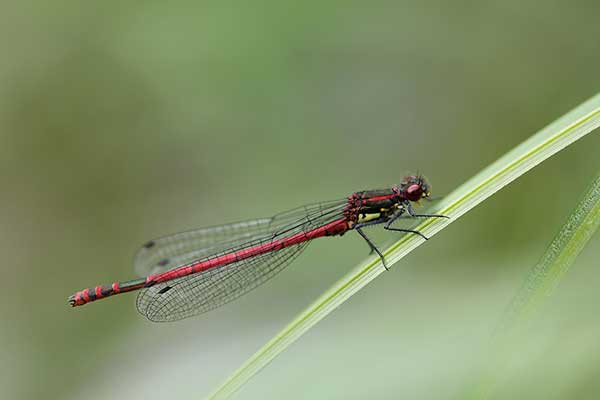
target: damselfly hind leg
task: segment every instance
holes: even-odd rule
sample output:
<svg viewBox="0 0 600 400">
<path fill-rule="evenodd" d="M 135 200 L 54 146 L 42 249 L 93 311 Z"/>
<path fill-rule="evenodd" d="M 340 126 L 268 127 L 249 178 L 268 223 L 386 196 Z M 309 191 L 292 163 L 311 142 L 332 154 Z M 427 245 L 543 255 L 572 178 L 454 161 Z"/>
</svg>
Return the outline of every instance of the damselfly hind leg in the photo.
<svg viewBox="0 0 600 400">
<path fill-rule="evenodd" d="M 359 234 L 368 244 L 371 250 L 371 254 L 373 252 L 377 253 L 380 258 L 385 269 L 389 271 L 389 269 L 386 264 L 385 258 L 381 252 L 379 250 L 362 230 L 360 226 L 370 225 L 374 225 L 370 223 L 364 223 L 366 224 L 362 224 L 356 226 L 355 229 Z M 374 222 L 376 221 L 372 221 L 370 222 Z M 380 223 L 382 222 L 377 222 Z"/>
<path fill-rule="evenodd" d="M 419 231 L 411 229 L 399 228 L 395 228 L 391 226 L 396 220 L 404 218 L 422 217 L 425 218 L 431 217 L 432 218 L 450 218 L 444 215 L 434 214 L 419 214 L 415 213 L 409 201 L 402 205 L 404 206 L 395 211 L 392 215 L 382 216 L 374 220 L 357 224 L 354 228 L 368 244 L 371 250 L 379 255 L 386 270 L 389 270 L 385 262 L 385 258 L 379 250 L 360 228 L 385 223 L 384 228 L 385 230 L 410 233 L 418 235 L 427 241 L 429 238 Z M 405 212 L 409 214 L 405 216 Z"/>
</svg>

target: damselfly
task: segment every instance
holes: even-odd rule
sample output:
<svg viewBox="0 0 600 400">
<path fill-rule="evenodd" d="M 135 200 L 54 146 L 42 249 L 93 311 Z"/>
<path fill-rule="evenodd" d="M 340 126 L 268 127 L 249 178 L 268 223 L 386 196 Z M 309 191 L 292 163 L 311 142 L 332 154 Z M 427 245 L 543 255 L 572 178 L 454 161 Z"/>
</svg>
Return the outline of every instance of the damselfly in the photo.
<svg viewBox="0 0 600 400">
<path fill-rule="evenodd" d="M 340 236 L 350 230 L 355 230 L 381 259 L 387 269 L 384 256 L 362 229 L 367 226 L 383 224 L 384 229 L 411 233 L 427 239 L 420 231 L 391 226 L 399 218 L 430 217 L 446 217 L 438 214 L 417 214 L 411 204 L 430 196 L 430 186 L 422 176 L 406 176 L 399 185 L 386 189 L 355 192 L 347 198 L 304 206 L 267 218 L 235 223 L 174 234 L 147 242 L 138 252 L 134 261 L 135 271 L 144 278 L 98 286 L 80 291 L 69 297 L 69 303 L 74 307 L 121 293 L 140 290 L 136 303 L 138 311 L 152 321 L 174 321 L 211 310 L 237 298 L 268 280 L 289 265 L 313 239 L 326 236 Z"/>
</svg>

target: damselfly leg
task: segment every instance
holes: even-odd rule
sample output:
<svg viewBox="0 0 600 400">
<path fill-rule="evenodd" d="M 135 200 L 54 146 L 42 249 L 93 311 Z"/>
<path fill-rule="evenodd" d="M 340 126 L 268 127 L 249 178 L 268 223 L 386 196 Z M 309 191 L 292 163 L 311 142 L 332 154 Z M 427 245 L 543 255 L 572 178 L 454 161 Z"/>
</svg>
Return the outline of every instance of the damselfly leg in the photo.
<svg viewBox="0 0 600 400">
<path fill-rule="evenodd" d="M 419 214 L 415 213 L 410 203 L 407 200 L 402 206 L 395 210 L 392 215 L 385 215 L 373 220 L 357 224 L 354 228 L 367 243 L 371 249 L 371 253 L 375 252 L 381 259 L 383 265 L 386 270 L 389 270 L 386 264 L 385 258 L 381 252 L 364 232 L 361 228 L 381 224 L 385 224 L 384 227 L 385 230 L 402 232 L 416 234 L 426 240 L 430 239 L 419 231 L 411 229 L 401 228 L 396 228 L 391 226 L 397 219 L 418 217 L 429 218 L 449 218 L 448 216 L 437 214 Z M 408 215 L 404 215 L 406 211 Z"/>
</svg>

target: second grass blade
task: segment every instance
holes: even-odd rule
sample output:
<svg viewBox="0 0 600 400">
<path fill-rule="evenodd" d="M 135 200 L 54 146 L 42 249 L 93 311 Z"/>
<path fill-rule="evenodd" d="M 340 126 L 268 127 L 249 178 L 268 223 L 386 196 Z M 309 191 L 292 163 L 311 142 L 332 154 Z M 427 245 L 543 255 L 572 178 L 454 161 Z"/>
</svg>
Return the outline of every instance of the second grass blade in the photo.
<svg viewBox="0 0 600 400">
<path fill-rule="evenodd" d="M 478 380 L 475 384 L 463 398 L 477 400 L 487 399 L 491 393 L 494 385 L 509 359 L 516 348 L 515 344 L 518 339 L 521 326 L 533 315 L 543 302 L 552 292 L 600 225 L 600 174 L 598 174 L 586 192 L 578 205 L 539 261 L 528 275 L 523 285 L 514 298 L 502 319 L 490 345 L 490 353 L 480 371 Z"/>
</svg>

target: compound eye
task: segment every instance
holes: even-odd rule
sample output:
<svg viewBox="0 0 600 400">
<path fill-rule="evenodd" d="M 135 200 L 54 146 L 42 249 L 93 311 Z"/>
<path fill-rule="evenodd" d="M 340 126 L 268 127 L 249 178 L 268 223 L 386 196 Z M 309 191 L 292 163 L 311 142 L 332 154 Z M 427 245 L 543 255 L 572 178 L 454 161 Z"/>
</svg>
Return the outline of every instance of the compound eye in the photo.
<svg viewBox="0 0 600 400">
<path fill-rule="evenodd" d="M 423 192 L 421 185 L 417 184 L 412 184 L 406 188 L 406 196 L 408 200 L 412 201 L 416 201 L 422 198 Z"/>
</svg>

